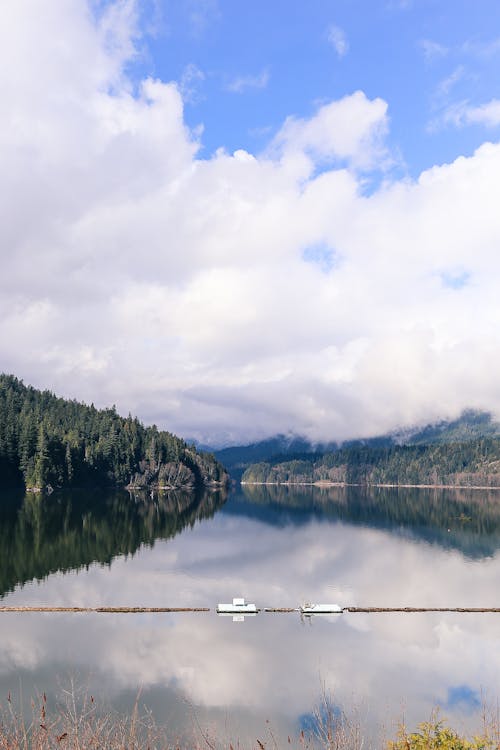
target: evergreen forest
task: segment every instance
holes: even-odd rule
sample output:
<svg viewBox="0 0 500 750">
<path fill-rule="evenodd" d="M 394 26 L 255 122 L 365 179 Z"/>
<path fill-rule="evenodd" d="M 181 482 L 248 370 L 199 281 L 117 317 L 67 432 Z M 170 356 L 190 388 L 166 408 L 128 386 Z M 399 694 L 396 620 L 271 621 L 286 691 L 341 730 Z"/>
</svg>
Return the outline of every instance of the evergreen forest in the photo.
<svg viewBox="0 0 500 750">
<path fill-rule="evenodd" d="M 68 487 L 91 487 L 128 486 L 136 489 L 157 488 L 199 487 L 224 484 L 227 478 L 224 468 L 211 454 L 199 452 L 183 440 L 154 426 L 146 427 L 136 418 L 119 416 L 115 408 L 99 409 L 76 401 L 59 398 L 48 391 L 41 391 L 26 385 L 15 376 L 0 374 L 0 474 L 3 486 L 37 489 Z"/>
<path fill-rule="evenodd" d="M 397 445 L 376 447 L 359 444 L 345 447 L 322 455 L 314 454 L 298 454 L 294 456 L 277 457 L 272 460 L 253 464 L 243 474 L 242 481 L 248 483 L 304 483 L 365 484 L 500 487 L 500 437 L 482 437 L 462 442 L 438 443 L 427 445 Z"/>
</svg>

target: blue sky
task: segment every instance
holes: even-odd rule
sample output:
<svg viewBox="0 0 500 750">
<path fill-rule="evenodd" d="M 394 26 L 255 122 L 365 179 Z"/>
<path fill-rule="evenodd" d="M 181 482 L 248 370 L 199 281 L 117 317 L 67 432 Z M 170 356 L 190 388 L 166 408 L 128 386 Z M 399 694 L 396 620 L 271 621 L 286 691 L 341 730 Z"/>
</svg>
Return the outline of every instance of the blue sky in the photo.
<svg viewBox="0 0 500 750">
<path fill-rule="evenodd" d="M 38 387 L 128 413 L 212 445 L 248 442 L 283 432 L 325 441 L 354 438 L 458 416 L 464 408 L 488 409 L 500 418 L 500 307 L 497 300 L 500 281 L 500 5 L 492 0 L 340 0 L 308 3 L 195 0 L 18 0 L 0 5 L 0 177 L 1 203 L 0 354 L 3 369 Z"/>
<path fill-rule="evenodd" d="M 313 0 L 307 3 L 278 0 L 247 3 L 224 0 L 161 0 L 154 6 L 143 4 L 142 28 L 155 33 L 144 38 L 142 52 L 134 67 L 136 76 L 150 75 L 165 80 L 183 81 L 187 92 L 185 118 L 192 127 L 203 124 L 203 155 L 209 155 L 219 147 L 260 151 L 289 115 L 309 117 L 318 105 L 361 89 L 369 98 L 382 97 L 389 105 L 391 144 L 402 160 L 397 168 L 413 177 L 428 167 L 470 154 L 485 138 L 497 136 L 499 130 L 479 124 L 455 125 L 445 119 L 448 112 L 461 105 L 478 106 L 500 96 L 500 4 L 495 0 Z"/>
</svg>

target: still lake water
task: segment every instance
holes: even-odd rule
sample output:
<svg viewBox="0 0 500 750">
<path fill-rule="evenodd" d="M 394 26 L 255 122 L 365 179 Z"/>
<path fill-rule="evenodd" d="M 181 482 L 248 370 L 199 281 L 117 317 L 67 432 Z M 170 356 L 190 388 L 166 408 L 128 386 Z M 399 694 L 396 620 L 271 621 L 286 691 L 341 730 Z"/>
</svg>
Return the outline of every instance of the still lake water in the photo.
<svg viewBox="0 0 500 750">
<path fill-rule="evenodd" d="M 359 606 L 498 607 L 500 575 L 500 492 L 400 489 L 245 487 L 232 490 L 228 498 L 215 494 L 197 497 L 174 493 L 157 498 L 131 497 L 126 493 L 55 493 L 49 497 L 3 495 L 0 505 L 0 593 L 3 605 L 134 606 L 211 607 L 210 613 L 162 614 L 65 614 L 5 613 L 0 615 L 0 703 L 10 692 L 28 696 L 45 690 L 51 700 L 72 677 L 119 711 L 129 711 L 137 695 L 176 736 L 196 736 L 201 726 L 222 741 L 269 739 L 269 727 L 280 738 L 308 727 L 325 689 L 347 713 L 356 705 L 363 725 L 373 737 L 381 730 L 393 737 L 395 723 L 404 716 L 409 726 L 426 719 L 437 704 L 457 727 L 476 727 L 483 698 L 494 703 L 500 695 L 500 614 L 346 614 L 303 621 L 298 614 L 262 614 L 241 623 L 214 614 L 216 604 L 240 595 L 259 606 L 294 607 L 306 601 Z"/>
</svg>

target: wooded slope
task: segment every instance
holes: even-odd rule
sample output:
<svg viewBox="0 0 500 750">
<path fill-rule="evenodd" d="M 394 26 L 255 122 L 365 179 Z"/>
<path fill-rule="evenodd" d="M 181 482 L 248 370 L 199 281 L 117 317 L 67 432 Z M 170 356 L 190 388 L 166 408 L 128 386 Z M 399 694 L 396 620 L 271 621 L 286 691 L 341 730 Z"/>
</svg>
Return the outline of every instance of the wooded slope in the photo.
<svg viewBox="0 0 500 750">
<path fill-rule="evenodd" d="M 500 486 L 500 438 L 485 437 L 464 442 L 426 445 L 396 446 L 377 448 L 360 445 L 341 449 L 321 456 L 313 455 L 303 455 L 291 460 L 264 462 L 252 465 L 243 473 L 242 482 L 288 483 L 321 482 L 364 484 L 485 486 Z"/>
<path fill-rule="evenodd" d="M 212 455 L 199 452 L 171 433 L 158 430 L 156 426 L 146 427 L 136 418 L 119 416 L 114 408 L 100 409 L 71 400 L 62 399 L 47 391 L 40 391 L 25 385 L 14 376 L 1 374 L 0 379 L 0 480 L 3 485 L 24 486 L 28 488 L 105 486 L 162 487 L 197 487 L 226 482 L 227 476 L 222 466 Z"/>
</svg>

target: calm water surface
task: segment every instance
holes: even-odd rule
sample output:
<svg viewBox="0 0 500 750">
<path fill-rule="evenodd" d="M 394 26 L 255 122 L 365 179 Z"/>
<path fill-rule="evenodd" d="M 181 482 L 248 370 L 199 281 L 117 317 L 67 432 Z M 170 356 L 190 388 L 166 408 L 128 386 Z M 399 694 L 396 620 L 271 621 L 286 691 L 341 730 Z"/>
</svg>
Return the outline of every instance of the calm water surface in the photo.
<svg viewBox="0 0 500 750">
<path fill-rule="evenodd" d="M 107 605 L 210 607 L 239 595 L 261 606 L 294 607 L 305 601 L 374 606 L 500 606 L 500 493 L 473 491 L 244 487 L 233 491 L 227 499 L 218 494 L 196 497 L 176 493 L 157 498 L 112 494 L 54 494 L 48 498 L 4 496 L 0 506 L 0 589 L 2 604 Z M 355 705 L 368 732 L 375 735 L 382 726 L 392 736 L 394 724 L 404 715 L 408 725 L 426 719 L 437 703 L 456 726 L 476 727 L 483 697 L 494 702 L 500 695 L 500 614 L 348 614 L 302 621 L 298 614 L 261 614 L 237 624 L 212 612 L 204 614 L 2 614 L 0 622 L 0 698 L 21 691 L 24 696 L 45 690 L 51 700 L 72 676 L 118 710 L 128 710 L 137 696 L 177 735 L 197 735 L 199 725 L 224 741 L 266 738 L 270 727 L 279 738 L 309 726 L 324 689 L 331 693 L 335 704 L 348 711 Z"/>
</svg>

